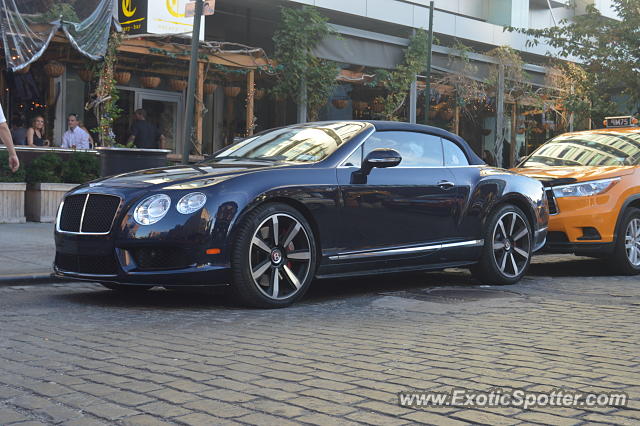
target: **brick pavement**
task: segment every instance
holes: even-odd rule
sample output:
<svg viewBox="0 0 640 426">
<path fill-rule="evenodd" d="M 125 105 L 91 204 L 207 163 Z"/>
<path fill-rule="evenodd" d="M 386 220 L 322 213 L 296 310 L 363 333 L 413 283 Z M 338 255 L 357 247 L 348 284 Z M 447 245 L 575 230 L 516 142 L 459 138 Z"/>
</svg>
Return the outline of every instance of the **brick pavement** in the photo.
<svg viewBox="0 0 640 426">
<path fill-rule="evenodd" d="M 156 290 L 144 295 L 120 295 L 93 284 L 64 284 L 45 286 L 0 288 L 0 424 L 133 425 L 168 424 L 253 424 L 258 425 L 316 424 L 513 424 L 526 423 L 575 424 L 600 423 L 637 424 L 640 419 L 640 389 L 638 319 L 640 312 L 639 278 L 605 276 L 600 263 L 588 260 L 564 261 L 567 257 L 547 257 L 518 285 L 503 288 L 493 297 L 469 300 L 455 292 L 475 283 L 462 271 L 395 276 L 384 278 L 318 282 L 303 302 L 285 310 L 265 311 L 234 308 L 224 297 L 206 293 L 191 294 Z M 628 408 L 497 408 L 477 409 L 450 407 L 415 409 L 398 406 L 398 391 L 414 389 L 450 391 L 453 387 L 486 391 L 497 385 L 539 391 L 559 386 L 584 391 L 624 390 L 632 396 Z M 423 290 L 447 284 L 454 292 L 435 299 Z"/>
</svg>

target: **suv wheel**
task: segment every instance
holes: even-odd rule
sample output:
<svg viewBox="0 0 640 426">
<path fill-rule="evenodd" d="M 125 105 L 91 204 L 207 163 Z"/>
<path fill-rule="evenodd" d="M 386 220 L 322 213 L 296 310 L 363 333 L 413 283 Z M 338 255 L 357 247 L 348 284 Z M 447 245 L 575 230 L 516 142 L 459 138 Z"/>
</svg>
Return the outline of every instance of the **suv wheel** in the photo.
<svg viewBox="0 0 640 426">
<path fill-rule="evenodd" d="M 636 208 L 629 208 L 625 211 L 619 228 L 617 234 L 613 253 L 609 263 L 614 273 L 625 275 L 634 275 L 640 273 L 640 210 Z"/>
</svg>

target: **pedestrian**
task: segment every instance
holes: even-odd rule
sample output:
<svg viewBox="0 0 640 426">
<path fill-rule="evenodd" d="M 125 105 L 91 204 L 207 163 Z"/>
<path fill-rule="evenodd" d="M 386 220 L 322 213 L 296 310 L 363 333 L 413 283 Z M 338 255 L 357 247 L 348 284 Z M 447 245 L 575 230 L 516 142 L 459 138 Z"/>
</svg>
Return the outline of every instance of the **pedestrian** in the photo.
<svg viewBox="0 0 640 426">
<path fill-rule="evenodd" d="M 68 130 L 64 133 L 63 138 L 62 148 L 79 149 L 90 149 L 90 137 L 88 133 L 79 126 L 79 122 L 77 114 L 68 114 Z"/>
<path fill-rule="evenodd" d="M 16 172 L 20 165 L 13 143 L 10 130 L 7 124 L 5 116 L 1 104 L 0 107 L 0 139 L 7 149 L 8 153 L 8 165 L 12 172 Z"/>
<path fill-rule="evenodd" d="M 90 146 L 92 149 L 95 145 L 93 138 L 91 135 L 91 133 L 87 128 L 82 121 L 79 121 L 78 123 L 78 127 L 79 127 L 83 130 L 89 135 L 89 140 Z"/>
<path fill-rule="evenodd" d="M 162 148 L 164 144 L 164 138 L 157 126 L 147 121 L 147 112 L 143 109 L 137 109 L 134 114 L 134 118 L 135 120 L 131 128 L 131 134 L 128 140 L 128 144 L 135 143 L 136 147 L 143 149 L 153 149 Z"/>
<path fill-rule="evenodd" d="M 12 120 L 11 134 L 14 145 L 26 145 L 26 140 L 27 129 L 25 126 L 25 121 L 19 116 L 15 116 Z"/>
<path fill-rule="evenodd" d="M 36 116 L 32 118 L 30 127 L 26 133 L 26 138 L 27 146 L 36 147 L 49 146 L 50 142 L 44 138 L 44 134 L 45 122 L 44 117 L 40 115 L 36 115 Z"/>
</svg>

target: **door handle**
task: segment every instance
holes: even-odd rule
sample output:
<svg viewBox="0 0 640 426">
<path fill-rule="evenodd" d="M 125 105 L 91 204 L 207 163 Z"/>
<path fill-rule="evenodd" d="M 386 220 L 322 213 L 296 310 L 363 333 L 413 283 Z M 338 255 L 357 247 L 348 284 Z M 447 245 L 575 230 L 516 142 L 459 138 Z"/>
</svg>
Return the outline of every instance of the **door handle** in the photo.
<svg viewBox="0 0 640 426">
<path fill-rule="evenodd" d="M 442 188 L 442 189 L 446 190 L 450 189 L 456 185 L 454 183 L 449 181 L 444 180 L 437 183 L 438 187 Z"/>
</svg>

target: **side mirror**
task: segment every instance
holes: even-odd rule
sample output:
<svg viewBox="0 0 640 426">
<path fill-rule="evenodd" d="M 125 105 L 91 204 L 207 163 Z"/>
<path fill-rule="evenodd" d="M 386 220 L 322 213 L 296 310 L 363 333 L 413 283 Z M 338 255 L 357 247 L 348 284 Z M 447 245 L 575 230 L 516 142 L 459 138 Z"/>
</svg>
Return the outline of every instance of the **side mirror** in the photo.
<svg viewBox="0 0 640 426">
<path fill-rule="evenodd" d="M 365 175 L 369 174 L 373 168 L 386 168 L 398 166 L 401 163 L 402 159 L 401 155 L 395 150 L 387 148 L 379 148 L 371 151 L 365 158 L 363 162 L 362 170 Z"/>
<path fill-rule="evenodd" d="M 367 181 L 367 177 L 373 168 L 386 168 L 398 166 L 401 163 L 402 159 L 401 155 L 395 150 L 387 148 L 378 148 L 370 152 L 363 161 L 361 169 L 352 174 L 352 184 L 365 184 Z"/>
</svg>

